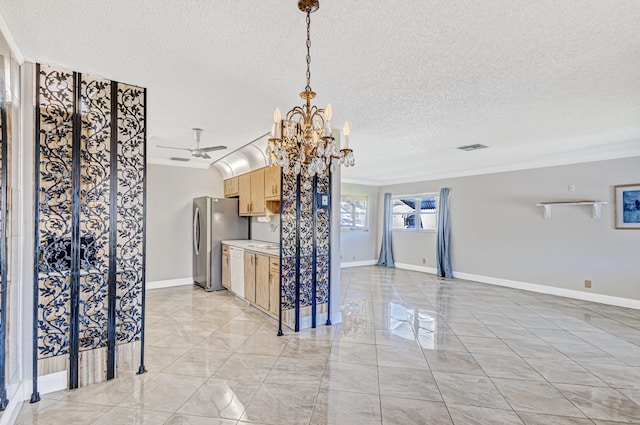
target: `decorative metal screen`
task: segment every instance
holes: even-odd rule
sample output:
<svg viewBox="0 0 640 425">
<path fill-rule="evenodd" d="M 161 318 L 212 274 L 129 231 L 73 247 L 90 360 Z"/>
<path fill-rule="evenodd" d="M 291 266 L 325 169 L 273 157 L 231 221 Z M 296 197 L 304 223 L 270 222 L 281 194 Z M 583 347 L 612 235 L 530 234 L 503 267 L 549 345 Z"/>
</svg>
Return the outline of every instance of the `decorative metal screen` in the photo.
<svg viewBox="0 0 640 425">
<path fill-rule="evenodd" d="M 116 266 L 117 280 L 116 303 L 116 331 L 118 343 L 132 342 L 140 339 L 142 322 L 142 285 L 132 285 L 131 282 L 144 282 L 144 201 L 145 155 L 145 89 L 128 85 L 120 84 L 118 88 L 117 155 L 117 179 L 118 183 L 117 200 L 117 241 Z"/>
<path fill-rule="evenodd" d="M 7 311 L 7 294 L 8 290 L 7 271 L 8 264 L 7 255 L 7 219 L 8 207 L 7 203 L 8 179 L 8 128 L 6 92 L 5 80 L 10 76 L 4 75 L 4 62 L 8 59 L 0 55 L 0 186 L 1 190 L 0 197 L 0 411 L 6 409 L 8 402 L 6 388 L 6 359 Z"/>
<path fill-rule="evenodd" d="M 107 308 L 108 300 L 110 213 L 109 204 L 110 196 L 110 151 L 111 129 L 111 81 L 83 76 L 81 82 L 80 105 L 81 119 L 80 173 L 80 244 L 80 292 L 79 331 L 79 351 L 107 347 L 108 312 Z"/>
<path fill-rule="evenodd" d="M 37 251 L 36 256 L 37 267 L 36 288 L 38 299 L 36 320 L 38 325 L 37 342 L 37 354 L 39 359 L 69 354 L 71 278 L 71 244 L 72 232 L 71 228 L 72 194 L 72 144 L 74 113 L 74 73 L 42 66 L 39 77 L 40 89 L 37 94 L 39 101 L 38 126 L 38 156 L 44 160 L 37 161 L 36 179 L 39 183 L 36 204 Z"/>
<path fill-rule="evenodd" d="M 299 176 L 291 170 L 282 173 L 281 218 L 281 311 L 284 322 L 298 331 L 300 327 L 301 318 L 310 318 L 312 328 L 316 326 L 316 318 L 319 313 L 329 313 L 329 299 L 330 277 L 329 273 L 330 255 L 330 209 L 328 205 L 322 206 L 317 202 L 320 195 L 330 195 L 330 176 L 311 176 L 304 167 Z"/>
<path fill-rule="evenodd" d="M 329 273 L 330 257 L 330 208 L 316 208 L 316 223 L 315 227 L 316 231 L 316 294 L 315 296 L 317 305 L 325 304 L 329 304 L 329 287 L 330 277 Z M 331 179 L 329 175 L 316 178 L 316 193 L 319 195 L 331 193 Z"/>
<path fill-rule="evenodd" d="M 79 384 L 79 361 L 94 362 L 106 361 L 106 380 L 115 376 L 115 347 L 117 343 L 137 341 L 143 338 L 143 323 L 145 194 L 145 124 L 146 90 L 141 88 L 43 65 L 37 65 L 36 178 L 34 313 L 35 324 L 34 347 L 34 369 L 40 374 L 69 369 L 69 388 L 76 388 Z M 34 393 L 32 400 L 37 399 L 37 374 L 34 373 Z M 102 377 L 96 376 L 82 382 L 100 381 Z"/>
<path fill-rule="evenodd" d="M 297 250 L 298 236 L 298 219 L 297 215 L 298 207 L 298 181 L 297 176 L 293 173 L 286 173 L 282 172 L 281 229 L 281 311 L 285 312 L 293 310 L 296 305 L 296 280 L 298 265 L 298 254 Z"/>
</svg>

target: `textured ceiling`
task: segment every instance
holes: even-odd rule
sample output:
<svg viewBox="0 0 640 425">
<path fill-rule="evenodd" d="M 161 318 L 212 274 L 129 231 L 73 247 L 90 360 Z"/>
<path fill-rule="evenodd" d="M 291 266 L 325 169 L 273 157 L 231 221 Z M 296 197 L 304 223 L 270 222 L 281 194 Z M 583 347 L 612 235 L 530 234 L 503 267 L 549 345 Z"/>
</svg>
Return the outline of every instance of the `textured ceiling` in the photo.
<svg viewBox="0 0 640 425">
<path fill-rule="evenodd" d="M 317 104 L 333 103 L 335 124 L 349 119 L 357 166 L 343 171 L 343 179 L 385 183 L 636 155 L 640 153 L 640 0 L 460 0 L 411 2 L 322 0 L 320 10 L 312 16 L 312 87 L 318 93 Z M 297 95 L 304 87 L 304 14 L 298 11 L 295 0 L 198 0 L 148 0 L 126 1 L 69 0 L 62 2 L 27 0 L 0 0 L 0 11 L 20 51 L 29 59 L 63 66 L 147 87 L 151 159 L 168 158 L 176 153 L 155 148 L 156 144 L 192 146 L 191 127 L 203 127 L 202 145 L 226 144 L 232 151 L 270 129 L 273 107 L 278 106 L 284 111 L 301 102 Z M 454 147 L 475 143 L 487 144 L 491 148 L 474 152 L 461 152 Z M 214 159 L 226 154 L 215 151 Z"/>
</svg>

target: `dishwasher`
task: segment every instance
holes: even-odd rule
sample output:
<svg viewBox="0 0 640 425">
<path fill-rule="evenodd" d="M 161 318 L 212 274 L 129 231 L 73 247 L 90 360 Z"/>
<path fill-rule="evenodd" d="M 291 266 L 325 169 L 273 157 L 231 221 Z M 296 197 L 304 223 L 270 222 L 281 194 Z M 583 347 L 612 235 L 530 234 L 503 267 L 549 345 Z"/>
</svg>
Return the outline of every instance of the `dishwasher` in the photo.
<svg viewBox="0 0 640 425">
<path fill-rule="evenodd" d="M 244 249 L 231 246 L 230 248 L 230 269 L 231 291 L 235 293 L 238 297 L 244 298 Z"/>
</svg>

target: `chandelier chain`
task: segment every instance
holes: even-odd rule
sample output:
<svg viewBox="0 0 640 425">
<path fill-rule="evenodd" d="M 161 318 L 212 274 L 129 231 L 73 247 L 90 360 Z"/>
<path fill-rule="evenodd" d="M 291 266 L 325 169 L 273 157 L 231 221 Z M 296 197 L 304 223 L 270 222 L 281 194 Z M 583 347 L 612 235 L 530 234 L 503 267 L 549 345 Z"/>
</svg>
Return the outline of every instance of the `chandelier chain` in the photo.
<svg viewBox="0 0 640 425">
<path fill-rule="evenodd" d="M 322 109 L 310 104 L 316 93 L 312 91 L 310 83 L 311 75 L 310 67 L 311 63 L 311 42 L 310 27 L 311 21 L 310 14 L 318 10 L 320 0 L 298 0 L 298 9 L 306 13 L 307 36 L 306 41 L 306 88 L 298 95 L 306 102 L 302 105 L 295 107 L 286 113 L 286 119 L 282 119 L 282 115 L 278 107 L 274 112 L 274 122 L 272 128 L 272 136 L 265 151 L 268 165 L 281 167 L 284 174 L 292 173 L 299 176 L 303 173 L 312 177 L 316 175 L 323 176 L 333 172 L 339 166 L 351 167 L 355 165 L 354 151 L 349 148 L 349 125 L 345 122 L 342 135 L 344 146 L 333 137 L 332 130 L 330 123 L 332 112 L 331 104 Z M 312 187 L 304 187 L 306 191 Z"/>
<path fill-rule="evenodd" d="M 307 38 L 306 43 L 307 51 L 306 60 L 307 68 L 306 73 L 307 83 L 304 91 L 311 92 L 310 80 L 311 76 L 310 67 L 311 60 L 310 49 L 311 45 L 310 32 L 310 24 L 311 22 L 309 10 L 306 17 L 307 29 Z"/>
</svg>

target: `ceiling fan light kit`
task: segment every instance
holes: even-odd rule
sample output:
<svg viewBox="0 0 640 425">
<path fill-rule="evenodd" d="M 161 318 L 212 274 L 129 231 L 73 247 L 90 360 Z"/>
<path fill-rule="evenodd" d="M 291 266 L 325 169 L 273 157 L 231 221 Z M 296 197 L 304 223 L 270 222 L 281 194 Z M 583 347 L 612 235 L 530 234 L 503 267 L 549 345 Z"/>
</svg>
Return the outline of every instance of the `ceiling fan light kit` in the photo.
<svg viewBox="0 0 640 425">
<path fill-rule="evenodd" d="M 336 145 L 331 128 L 332 107 L 329 103 L 324 109 L 311 104 L 311 100 L 317 95 L 312 90 L 310 84 L 310 64 L 311 60 L 310 51 L 311 44 L 310 35 L 310 14 L 318 10 L 319 6 L 319 0 L 299 0 L 298 7 L 302 12 L 306 13 L 307 33 L 306 46 L 307 50 L 306 61 L 307 66 L 305 90 L 299 96 L 306 102 L 301 106 L 297 106 L 289 111 L 283 121 L 279 107 L 275 110 L 273 118 L 274 122 L 266 153 L 268 166 L 281 166 L 286 174 L 291 170 L 298 176 L 304 166 L 310 175 L 322 175 L 335 170 L 336 165 L 344 165 L 348 167 L 355 165 L 354 153 L 349 147 L 349 136 L 350 130 L 348 122 L 343 126 L 344 148 Z"/>
<path fill-rule="evenodd" d="M 205 159 L 211 159 L 211 156 L 207 154 L 210 152 L 226 149 L 226 146 L 214 146 L 204 147 L 200 148 L 200 139 L 203 129 L 199 128 L 193 128 L 194 138 L 196 144 L 195 148 L 182 148 L 178 147 L 166 146 L 157 145 L 157 147 L 162 148 L 180 150 L 185 150 L 190 152 L 193 157 Z"/>
</svg>

